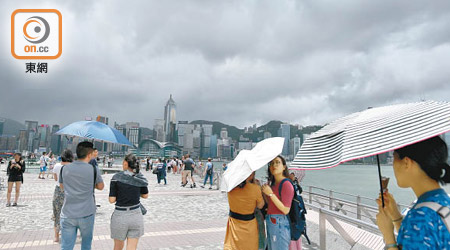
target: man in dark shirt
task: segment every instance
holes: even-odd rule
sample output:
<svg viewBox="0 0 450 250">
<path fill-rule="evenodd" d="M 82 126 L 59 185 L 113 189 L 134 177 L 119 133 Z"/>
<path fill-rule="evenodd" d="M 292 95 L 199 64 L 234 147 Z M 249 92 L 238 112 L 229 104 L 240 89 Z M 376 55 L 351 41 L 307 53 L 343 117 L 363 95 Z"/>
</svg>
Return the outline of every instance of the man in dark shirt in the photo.
<svg viewBox="0 0 450 250">
<path fill-rule="evenodd" d="M 97 148 L 94 148 L 93 155 L 92 159 L 89 161 L 89 165 L 90 163 L 93 167 L 98 168 L 98 161 L 97 163 L 98 152 Z"/>
<path fill-rule="evenodd" d="M 192 182 L 190 186 L 191 188 L 195 188 L 196 186 L 195 181 L 193 178 L 193 172 L 195 164 L 195 162 L 191 159 L 189 154 L 188 153 L 185 157 L 184 165 L 183 176 L 183 181 L 184 181 L 182 186 L 184 186 L 188 183 L 187 182 L 188 177 L 191 181 Z"/>
</svg>

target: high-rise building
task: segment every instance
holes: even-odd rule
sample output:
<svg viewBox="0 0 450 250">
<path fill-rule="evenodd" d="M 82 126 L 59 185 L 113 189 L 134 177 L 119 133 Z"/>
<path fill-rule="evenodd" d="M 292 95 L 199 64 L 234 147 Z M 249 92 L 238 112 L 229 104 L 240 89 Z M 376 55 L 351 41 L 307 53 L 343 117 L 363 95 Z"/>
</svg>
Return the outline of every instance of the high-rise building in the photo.
<svg viewBox="0 0 450 250">
<path fill-rule="evenodd" d="M 217 143 L 218 143 L 217 139 L 217 135 L 212 135 L 210 138 L 210 157 L 212 158 L 216 158 L 217 156 Z"/>
<path fill-rule="evenodd" d="M 290 132 L 290 125 L 288 124 L 281 124 L 281 125 L 278 131 L 278 136 L 285 138 L 284 145 L 282 153 L 282 155 L 287 156 L 289 155 L 289 150 Z"/>
<path fill-rule="evenodd" d="M 39 144 L 40 138 L 39 138 L 37 133 L 38 127 L 38 122 L 36 121 L 25 121 L 25 127 L 27 131 L 27 151 L 33 152 L 39 148 Z"/>
<path fill-rule="evenodd" d="M 220 133 L 220 137 L 221 139 L 225 139 L 228 138 L 228 132 L 226 128 L 222 128 Z"/>
<path fill-rule="evenodd" d="M 211 157 L 211 149 L 210 151 L 211 144 L 211 140 L 213 125 L 211 124 L 202 124 L 201 127 L 201 144 L 202 142 L 201 148 L 200 155 L 202 158 L 206 158 Z"/>
<path fill-rule="evenodd" d="M 0 135 L 2 135 L 4 130 L 4 125 L 6 121 L 6 119 L 0 118 Z"/>
<path fill-rule="evenodd" d="M 19 133 L 18 148 L 19 152 L 21 152 L 21 153 L 27 150 L 28 143 L 27 138 L 27 130 L 20 130 Z"/>
<path fill-rule="evenodd" d="M 103 123 L 107 125 L 109 124 L 109 118 L 107 117 L 102 116 L 98 115 L 96 118 L 96 121 L 99 122 Z"/>
<path fill-rule="evenodd" d="M 46 124 L 41 124 L 38 128 L 38 133 L 40 138 L 39 143 L 39 148 L 44 148 L 48 149 L 49 148 L 50 134 L 50 126 Z"/>
<path fill-rule="evenodd" d="M 61 135 L 54 134 L 60 129 L 60 126 L 58 125 L 53 125 L 51 131 L 51 135 L 50 148 L 53 153 L 58 155 L 61 154 Z"/>
<path fill-rule="evenodd" d="M 140 124 L 136 122 L 128 122 L 125 124 L 126 132 L 126 136 L 129 141 L 135 146 L 137 147 L 139 145 L 140 139 L 140 135 L 139 131 Z"/>
<path fill-rule="evenodd" d="M 291 139 L 290 140 L 290 158 L 292 159 L 296 155 L 299 150 L 301 146 L 301 138 L 297 136 Z"/>
<path fill-rule="evenodd" d="M 155 119 L 154 121 L 154 125 L 153 129 L 155 134 L 154 138 L 158 141 L 163 142 L 165 137 L 164 130 L 164 120 L 162 119 Z"/>
<path fill-rule="evenodd" d="M 170 97 L 165 106 L 164 113 L 164 141 L 171 142 L 175 142 L 176 140 L 175 136 L 176 124 L 176 104 L 172 98 L 171 94 Z"/>
<path fill-rule="evenodd" d="M 0 151 L 6 152 L 10 152 L 15 150 L 16 148 L 16 143 L 17 139 L 16 136 L 8 135 L 0 135 Z"/>
<path fill-rule="evenodd" d="M 179 146 L 182 147 L 184 146 L 184 137 L 185 131 L 189 130 L 191 125 L 187 122 L 189 121 L 179 121 L 177 127 L 177 141 Z"/>
</svg>

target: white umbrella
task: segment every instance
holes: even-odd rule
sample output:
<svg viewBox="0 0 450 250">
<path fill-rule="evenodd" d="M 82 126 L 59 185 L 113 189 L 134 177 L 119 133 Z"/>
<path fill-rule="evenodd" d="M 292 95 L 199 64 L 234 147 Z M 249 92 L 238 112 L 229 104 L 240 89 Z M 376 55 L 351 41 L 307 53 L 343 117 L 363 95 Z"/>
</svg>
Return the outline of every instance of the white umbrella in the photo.
<svg viewBox="0 0 450 250">
<path fill-rule="evenodd" d="M 280 137 L 272 137 L 264 140 L 256 144 L 252 150 L 241 150 L 238 155 L 233 161 L 229 163 L 227 169 L 223 175 L 223 181 L 221 186 L 221 190 L 229 192 L 249 177 L 251 173 L 265 166 L 272 160 L 277 156 L 281 154 L 283 148 L 284 142 L 284 138 Z"/>
</svg>

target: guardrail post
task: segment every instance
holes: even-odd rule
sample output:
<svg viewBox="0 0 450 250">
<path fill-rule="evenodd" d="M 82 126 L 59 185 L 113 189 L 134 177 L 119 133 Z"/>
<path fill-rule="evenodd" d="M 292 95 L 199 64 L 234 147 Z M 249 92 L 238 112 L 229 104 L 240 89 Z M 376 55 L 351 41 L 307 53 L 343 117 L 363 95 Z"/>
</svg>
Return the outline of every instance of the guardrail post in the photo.
<svg viewBox="0 0 450 250">
<path fill-rule="evenodd" d="M 329 210 L 332 210 L 333 204 L 333 192 L 331 189 L 329 192 Z"/>
<path fill-rule="evenodd" d="M 309 203 L 312 204 L 312 186 L 309 186 Z"/>
<path fill-rule="evenodd" d="M 322 212 L 320 208 L 319 211 L 319 232 L 320 238 L 319 242 L 320 248 L 322 250 L 326 250 L 326 215 L 323 213 Z"/>
<path fill-rule="evenodd" d="M 358 194 L 356 202 L 357 203 L 356 207 L 357 205 L 357 219 L 360 220 L 361 220 L 361 206 L 360 208 L 361 202 L 361 198 Z"/>
</svg>

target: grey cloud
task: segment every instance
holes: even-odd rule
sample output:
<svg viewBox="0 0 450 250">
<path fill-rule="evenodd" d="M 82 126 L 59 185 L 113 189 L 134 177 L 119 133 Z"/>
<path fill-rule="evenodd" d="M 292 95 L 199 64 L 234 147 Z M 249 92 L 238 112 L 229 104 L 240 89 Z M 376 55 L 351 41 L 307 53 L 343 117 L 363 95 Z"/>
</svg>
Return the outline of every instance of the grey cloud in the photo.
<svg viewBox="0 0 450 250">
<path fill-rule="evenodd" d="M 11 58 L 8 39 L 0 39 L 0 65 L 4 70 L 0 71 L 0 115 L 18 120 L 35 119 L 41 122 L 65 124 L 88 116 L 105 115 L 118 122 L 139 121 L 142 125 L 152 127 L 154 118 L 162 118 L 164 105 L 171 93 L 178 104 L 178 120 L 209 119 L 242 127 L 275 119 L 304 124 L 323 124 L 341 116 L 373 106 L 424 99 L 447 100 L 450 93 L 448 68 L 450 63 L 448 56 L 450 48 L 448 30 L 450 23 L 450 4 L 447 0 L 425 4 L 421 1 L 235 1 L 137 1 L 130 3 L 123 1 L 50 1 L 40 6 L 32 1 L 24 2 L 4 1 L 0 17 L 8 25 L 12 10 L 19 8 L 47 8 L 53 6 L 63 12 L 64 26 L 64 44 L 62 58 L 49 62 L 49 74 L 42 76 L 24 74 L 24 62 Z M 8 26 L 2 25 L 2 32 L 7 35 Z"/>
</svg>

